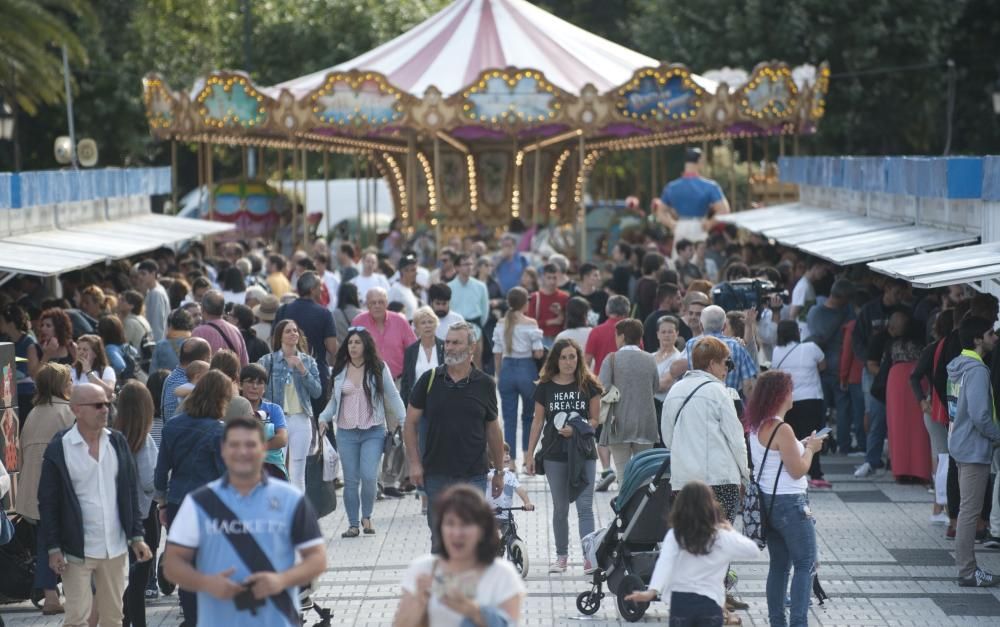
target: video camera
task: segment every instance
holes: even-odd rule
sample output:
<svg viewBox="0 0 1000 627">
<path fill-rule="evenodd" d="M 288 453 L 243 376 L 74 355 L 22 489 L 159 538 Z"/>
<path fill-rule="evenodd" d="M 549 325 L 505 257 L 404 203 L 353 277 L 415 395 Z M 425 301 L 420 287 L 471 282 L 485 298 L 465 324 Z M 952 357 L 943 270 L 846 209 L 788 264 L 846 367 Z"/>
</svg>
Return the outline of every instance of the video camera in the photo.
<svg viewBox="0 0 1000 627">
<path fill-rule="evenodd" d="M 770 280 L 748 279 L 735 280 L 718 284 L 712 290 L 711 295 L 713 303 L 721 307 L 726 311 L 743 311 L 755 307 L 758 311 L 758 315 L 767 307 L 772 296 L 779 295 L 786 304 L 790 301 L 787 290 L 783 290 L 776 286 Z"/>
</svg>

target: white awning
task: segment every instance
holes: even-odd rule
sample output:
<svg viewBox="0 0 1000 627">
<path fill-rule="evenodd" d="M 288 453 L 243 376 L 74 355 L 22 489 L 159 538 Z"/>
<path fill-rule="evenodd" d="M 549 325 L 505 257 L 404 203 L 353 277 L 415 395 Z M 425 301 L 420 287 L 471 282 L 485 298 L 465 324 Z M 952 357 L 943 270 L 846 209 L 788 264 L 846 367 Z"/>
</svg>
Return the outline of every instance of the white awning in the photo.
<svg viewBox="0 0 1000 627">
<path fill-rule="evenodd" d="M 766 229 L 799 224 L 810 223 L 844 214 L 844 212 L 795 203 L 790 203 L 728 214 L 718 215 L 718 220 L 734 224 L 747 230 L 760 233 Z"/>
<path fill-rule="evenodd" d="M 875 262 L 868 264 L 871 269 L 895 278 L 903 279 L 918 288 L 928 289 L 964 283 L 975 283 L 981 281 L 997 281 L 1000 277 L 1000 241 L 986 244 L 975 245 Z"/>
<path fill-rule="evenodd" d="M 827 241 L 878 231 L 903 227 L 908 225 L 900 222 L 868 218 L 863 216 L 842 212 L 838 217 L 831 217 L 792 226 L 764 230 L 764 235 L 775 240 L 784 245 L 801 248 L 805 244 L 810 242 Z"/>
<path fill-rule="evenodd" d="M 75 224 L 70 227 L 25 233 L 0 239 L 0 272 L 45 276 L 56 275 L 106 261 L 127 258 L 165 246 L 171 246 L 192 238 L 232 230 L 235 225 L 223 223 L 153 214 L 142 214 L 116 220 Z"/>
<path fill-rule="evenodd" d="M 900 227 L 862 233 L 855 235 L 809 242 L 800 247 L 803 251 L 839 265 L 845 265 L 903 256 L 920 252 L 977 243 L 978 235 L 963 232 L 951 231 L 921 226 L 898 226 Z"/>
</svg>

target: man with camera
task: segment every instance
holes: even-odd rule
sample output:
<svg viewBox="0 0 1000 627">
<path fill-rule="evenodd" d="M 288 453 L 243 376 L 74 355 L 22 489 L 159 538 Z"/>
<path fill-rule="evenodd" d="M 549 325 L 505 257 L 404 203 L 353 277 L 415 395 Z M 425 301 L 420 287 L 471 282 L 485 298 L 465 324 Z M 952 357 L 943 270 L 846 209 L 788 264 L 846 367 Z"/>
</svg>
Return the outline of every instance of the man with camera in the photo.
<svg viewBox="0 0 1000 627">
<path fill-rule="evenodd" d="M 286 482 L 268 478 L 263 471 L 266 447 L 262 424 L 250 415 L 227 420 L 222 441 L 222 457 L 228 471 L 223 477 L 189 494 L 181 506 L 170 529 L 164 561 L 165 575 L 182 588 L 198 592 L 198 625 L 282 625 L 290 627 L 300 625 L 298 589 L 319 576 L 327 567 L 325 544 L 315 512 L 303 494 Z M 301 559 L 296 565 L 296 552 Z"/>
</svg>

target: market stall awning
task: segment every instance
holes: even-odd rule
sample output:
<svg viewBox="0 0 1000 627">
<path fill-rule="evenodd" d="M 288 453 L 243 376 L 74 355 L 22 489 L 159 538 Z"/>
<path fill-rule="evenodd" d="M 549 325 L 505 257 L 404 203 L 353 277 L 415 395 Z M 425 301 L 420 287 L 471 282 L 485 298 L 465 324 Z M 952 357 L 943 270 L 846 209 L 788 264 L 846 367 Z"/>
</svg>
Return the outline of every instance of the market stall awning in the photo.
<svg viewBox="0 0 1000 627">
<path fill-rule="evenodd" d="M 845 265 L 903 256 L 920 252 L 976 243 L 979 238 L 974 234 L 956 231 L 950 231 L 922 226 L 898 226 L 900 227 L 862 233 L 855 235 L 809 242 L 799 246 L 803 251 L 839 265 Z"/>
<path fill-rule="evenodd" d="M 917 288 L 929 289 L 958 284 L 1000 280 L 1000 242 L 987 243 L 875 262 L 869 264 L 869 268 L 886 275 L 907 281 Z"/>
<path fill-rule="evenodd" d="M 817 220 L 826 219 L 832 216 L 843 215 L 840 211 L 806 205 L 798 202 L 771 206 L 763 208 L 721 215 L 718 219 L 756 233 L 762 233 L 766 229 L 809 223 L 813 223 Z"/>
<path fill-rule="evenodd" d="M 67 227 L 19 234 L 0 239 L 0 272 L 41 276 L 56 275 L 110 260 L 126 258 L 198 237 L 232 230 L 234 226 L 230 224 L 152 214 L 141 214 L 122 219 L 78 224 Z"/>
</svg>

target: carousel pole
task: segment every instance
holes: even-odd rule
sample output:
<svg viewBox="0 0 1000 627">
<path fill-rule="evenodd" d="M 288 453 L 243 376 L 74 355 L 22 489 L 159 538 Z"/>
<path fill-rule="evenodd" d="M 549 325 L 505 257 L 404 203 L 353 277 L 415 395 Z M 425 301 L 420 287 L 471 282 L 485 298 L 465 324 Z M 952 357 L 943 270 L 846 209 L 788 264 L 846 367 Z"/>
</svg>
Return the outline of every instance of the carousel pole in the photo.
<svg viewBox="0 0 1000 627">
<path fill-rule="evenodd" d="M 328 234 L 331 228 L 330 219 L 329 175 L 329 151 L 324 151 L 323 156 L 324 195 L 324 222 L 326 231 L 323 235 L 324 239 L 328 239 Z"/>
<path fill-rule="evenodd" d="M 577 220 L 578 230 L 577 238 L 578 240 L 578 266 L 586 262 L 587 239 L 584 172 L 585 152 L 585 146 L 584 135 L 581 133 L 578 138 L 578 176 L 581 182 L 580 187 L 580 195 Z M 655 160 L 655 154 L 653 158 Z"/>
<path fill-rule="evenodd" d="M 747 203 L 745 207 L 750 208 L 753 200 L 752 194 L 753 162 L 753 150 L 752 137 L 747 137 L 747 164 L 748 168 L 747 179 Z"/>
<path fill-rule="evenodd" d="M 304 148 L 301 153 L 301 157 L 300 161 L 301 167 L 302 193 L 302 215 L 301 244 L 303 248 L 308 246 L 308 216 L 306 204 L 307 200 L 308 174 L 308 151 Z"/>
<path fill-rule="evenodd" d="M 371 207 L 370 226 L 372 233 L 372 242 L 376 247 L 378 246 L 377 225 L 378 220 L 377 216 L 378 212 L 378 188 L 377 184 L 379 180 L 378 170 L 375 164 L 375 154 L 373 151 L 370 171 L 371 173 L 371 194 L 372 202 Z"/>
<path fill-rule="evenodd" d="M 178 196 L 177 181 L 178 177 L 177 173 L 178 169 L 177 164 L 177 143 L 176 138 L 171 138 L 171 200 L 174 214 L 177 214 L 178 210 Z"/>
<path fill-rule="evenodd" d="M 299 165 L 299 151 L 293 147 L 292 150 L 292 162 L 291 166 L 292 170 L 291 180 L 293 201 L 292 204 L 291 227 L 290 248 L 290 255 L 294 255 L 296 249 L 298 226 L 298 212 L 296 209 L 296 197 L 298 192 L 297 179 L 295 175 Z"/>
<path fill-rule="evenodd" d="M 361 180 L 360 175 L 360 164 L 358 154 L 353 153 L 354 176 L 356 183 L 356 203 L 358 238 L 358 245 L 361 246 L 362 220 Z"/>
<path fill-rule="evenodd" d="M 369 233 L 368 230 L 372 228 L 373 217 L 372 208 L 372 195 L 374 189 L 372 185 L 372 162 L 373 156 L 370 151 L 366 159 L 366 175 L 365 179 L 366 201 L 365 221 L 366 225 L 365 233 L 366 237 L 366 245 L 370 245 L 376 238 L 374 233 Z"/>
<path fill-rule="evenodd" d="M 197 181 L 199 193 L 199 197 L 205 185 L 205 179 L 203 147 L 202 143 L 200 141 L 197 145 L 196 155 L 197 163 Z M 206 203 L 206 209 L 207 207 L 207 201 Z"/>
<path fill-rule="evenodd" d="M 407 168 L 407 194 L 406 219 L 401 221 L 401 226 L 405 228 L 406 224 L 416 224 L 416 218 L 416 144 L 415 131 L 411 131 L 408 136 L 407 141 L 408 145 L 406 166 Z"/>
<path fill-rule="evenodd" d="M 650 148 L 650 192 L 651 194 L 650 203 L 652 206 L 652 201 L 658 197 L 657 190 L 657 155 L 656 146 Z"/>
<path fill-rule="evenodd" d="M 736 165 L 736 144 L 735 139 L 729 139 L 728 144 L 730 155 L 730 203 L 734 211 L 737 210 L 736 203 L 736 195 L 737 191 L 736 182 L 737 170 Z"/>
<path fill-rule="evenodd" d="M 437 206 L 439 214 L 443 205 L 443 191 L 441 187 L 440 170 L 440 142 L 436 133 L 433 139 L 433 172 L 436 194 L 438 202 Z M 440 216 L 435 216 L 432 220 L 434 228 L 435 238 L 435 256 L 440 248 L 441 235 Z"/>
<path fill-rule="evenodd" d="M 277 151 L 278 187 L 284 195 L 285 194 L 284 183 L 284 150 L 279 147 Z M 280 253 L 281 241 L 278 242 L 279 251 Z"/>
<path fill-rule="evenodd" d="M 541 148 L 536 146 L 534 153 L 534 166 L 533 189 L 532 224 L 538 224 L 538 211 L 540 199 L 541 167 Z"/>
</svg>

